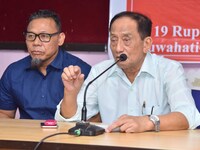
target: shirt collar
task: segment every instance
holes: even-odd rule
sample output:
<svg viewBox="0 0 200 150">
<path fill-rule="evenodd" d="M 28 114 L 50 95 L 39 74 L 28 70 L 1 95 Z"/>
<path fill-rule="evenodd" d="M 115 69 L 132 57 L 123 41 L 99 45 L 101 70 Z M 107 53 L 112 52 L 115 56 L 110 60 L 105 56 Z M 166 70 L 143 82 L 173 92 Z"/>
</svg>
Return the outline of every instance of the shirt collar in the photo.
<svg viewBox="0 0 200 150">
<path fill-rule="evenodd" d="M 62 53 L 63 51 L 59 49 L 58 52 L 57 56 L 55 58 L 52 62 L 52 63 L 47 66 L 51 66 L 57 69 L 62 69 L 63 56 Z M 31 69 L 31 59 L 32 59 L 30 55 L 29 56 L 28 61 L 30 62 L 28 63 L 27 64 L 26 69 Z"/>
<path fill-rule="evenodd" d="M 32 59 L 30 55 L 28 56 L 27 57 L 27 61 L 25 62 L 28 62 L 23 65 L 25 65 L 25 69 L 31 69 L 31 59 Z"/>
<path fill-rule="evenodd" d="M 49 65 L 51 66 L 58 69 L 62 69 L 63 55 L 62 56 L 63 51 L 59 49 L 58 52 L 57 56 L 55 58 L 51 64 Z"/>
<path fill-rule="evenodd" d="M 147 73 L 153 76 L 154 78 L 156 74 L 156 71 L 154 61 L 152 58 L 152 54 L 149 52 L 147 53 L 141 68 L 139 74 L 138 72 L 138 77 L 141 73 L 145 72 L 143 73 Z"/>
<path fill-rule="evenodd" d="M 153 76 L 154 78 L 156 74 L 156 70 L 154 66 L 154 62 L 152 58 L 152 55 L 149 51 L 145 57 L 144 61 L 140 70 L 137 76 L 138 76 L 142 73 L 147 73 Z M 111 76 L 116 73 L 120 75 L 120 76 L 124 75 L 124 73 L 122 69 L 117 65 L 114 67 L 113 66 L 113 71 L 110 71 L 109 76 Z"/>
</svg>

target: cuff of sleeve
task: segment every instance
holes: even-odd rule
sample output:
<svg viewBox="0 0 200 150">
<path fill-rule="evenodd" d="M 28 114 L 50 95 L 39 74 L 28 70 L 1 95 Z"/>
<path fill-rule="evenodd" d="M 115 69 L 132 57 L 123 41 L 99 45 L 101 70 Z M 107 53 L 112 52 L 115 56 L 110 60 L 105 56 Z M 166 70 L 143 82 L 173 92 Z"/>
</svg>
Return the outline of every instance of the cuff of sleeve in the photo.
<svg viewBox="0 0 200 150">
<path fill-rule="evenodd" d="M 193 124 L 190 118 L 189 125 L 190 123 L 189 129 L 196 129 L 200 124 L 200 114 L 197 109 L 196 112 L 194 115 L 193 122 L 194 122 Z M 188 120 L 189 120 L 189 119 L 188 118 Z"/>
<path fill-rule="evenodd" d="M 81 117 L 80 111 L 81 113 L 79 106 L 78 108 L 75 115 L 70 118 L 67 118 L 67 119 L 62 116 L 60 112 L 60 106 L 63 100 L 62 99 L 58 105 L 57 104 L 57 109 L 55 115 L 55 120 L 60 121 L 64 121 L 68 122 L 75 121 L 80 121 L 80 115 Z"/>
</svg>

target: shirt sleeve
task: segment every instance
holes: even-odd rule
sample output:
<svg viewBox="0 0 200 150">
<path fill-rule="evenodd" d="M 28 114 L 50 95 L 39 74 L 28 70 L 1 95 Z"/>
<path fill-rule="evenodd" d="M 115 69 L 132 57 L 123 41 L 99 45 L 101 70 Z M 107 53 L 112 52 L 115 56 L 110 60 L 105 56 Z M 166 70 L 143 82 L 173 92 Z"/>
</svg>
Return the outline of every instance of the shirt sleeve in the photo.
<svg viewBox="0 0 200 150">
<path fill-rule="evenodd" d="M 16 103 L 15 103 L 13 95 L 11 89 L 12 89 L 11 86 L 12 79 L 9 77 L 11 76 L 10 67 L 8 67 L 4 73 L 0 81 L 0 109 L 7 110 L 16 110 L 17 108 Z"/>
<path fill-rule="evenodd" d="M 55 115 L 55 120 L 60 121 L 64 121 L 68 122 L 73 121 L 80 121 L 81 111 L 79 107 L 78 108 L 75 115 L 70 118 L 65 118 L 61 115 L 60 111 L 61 113 L 60 108 L 60 106 L 63 100 L 62 99 L 58 105 L 57 104 L 57 109 Z"/>
<path fill-rule="evenodd" d="M 69 118 L 64 118 L 60 113 L 60 106 L 62 101 L 57 105 L 57 109 L 55 115 L 55 119 L 59 121 L 81 121 L 81 116 L 83 104 L 85 89 L 89 82 L 93 79 L 94 79 L 94 76 L 96 76 L 96 72 L 94 68 L 93 71 L 91 70 L 90 74 L 89 75 L 87 79 L 85 80 L 83 85 L 77 97 L 77 103 L 78 107 L 76 113 L 73 117 Z M 97 91 L 96 89 L 97 87 L 95 83 L 92 83 L 92 84 L 87 92 L 86 100 L 87 114 L 87 119 L 91 118 L 99 112 L 99 110 L 97 102 L 98 102 L 97 97 Z"/>
<path fill-rule="evenodd" d="M 166 81 L 165 87 L 169 97 L 169 103 L 171 107 L 171 112 L 179 112 L 183 114 L 187 119 L 189 124 L 189 129 L 193 129 L 200 125 L 200 115 L 196 107 L 191 93 L 191 88 L 190 90 L 187 84 L 187 81 L 185 76 L 183 67 L 182 67 L 180 63 L 179 65 L 175 65 L 176 67 L 171 68 L 171 70 L 167 72 L 165 77 Z"/>
</svg>

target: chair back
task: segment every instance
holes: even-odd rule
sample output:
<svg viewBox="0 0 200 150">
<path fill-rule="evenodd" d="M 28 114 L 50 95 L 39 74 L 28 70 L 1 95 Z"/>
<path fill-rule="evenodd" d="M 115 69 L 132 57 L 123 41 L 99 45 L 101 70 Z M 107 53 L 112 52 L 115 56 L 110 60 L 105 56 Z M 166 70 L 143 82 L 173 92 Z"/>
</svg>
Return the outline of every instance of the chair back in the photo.
<svg viewBox="0 0 200 150">
<path fill-rule="evenodd" d="M 195 102 L 196 106 L 200 113 L 200 90 L 192 90 L 192 95 Z"/>
<path fill-rule="evenodd" d="M 195 102 L 197 108 L 200 113 L 200 90 L 192 90 L 192 95 Z M 200 126 L 198 126 L 197 129 L 200 129 Z"/>
</svg>

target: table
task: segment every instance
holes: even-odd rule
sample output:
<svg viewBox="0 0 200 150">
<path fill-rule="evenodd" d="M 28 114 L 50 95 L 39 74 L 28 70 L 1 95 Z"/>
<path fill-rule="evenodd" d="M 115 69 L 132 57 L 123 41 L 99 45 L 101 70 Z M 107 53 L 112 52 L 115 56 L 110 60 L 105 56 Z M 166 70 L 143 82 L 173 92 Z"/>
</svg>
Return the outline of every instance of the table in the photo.
<svg viewBox="0 0 200 150">
<path fill-rule="evenodd" d="M 102 149 L 109 150 L 127 150 L 134 149 L 132 150 L 153 149 L 186 150 L 200 150 L 200 130 L 182 130 L 180 131 L 165 131 L 159 132 L 131 133 L 121 133 L 117 132 L 111 133 L 105 133 L 101 135 L 95 136 L 77 136 L 65 134 L 63 135 L 58 135 L 45 140 L 40 146 L 39 149 L 49 150 L 53 149 L 62 150 L 62 149 L 69 150 L 98 150 Z M 58 122 L 58 129 L 43 129 L 40 127 L 40 123 L 43 120 L 31 120 L 9 119 L 0 119 L 0 149 L 27 149 L 33 149 L 40 140 L 44 137 L 54 133 L 63 132 L 67 132 L 69 128 L 74 127 L 75 123 L 62 122 Z"/>
</svg>

